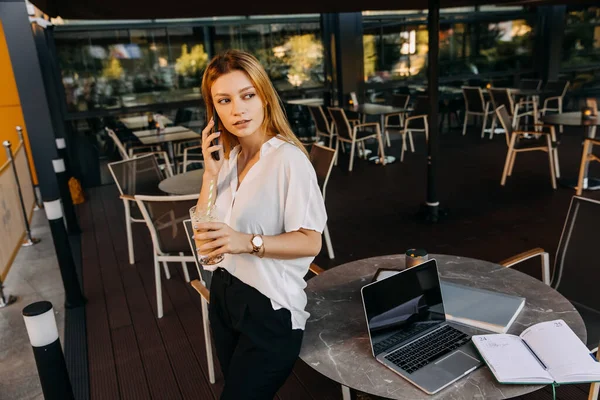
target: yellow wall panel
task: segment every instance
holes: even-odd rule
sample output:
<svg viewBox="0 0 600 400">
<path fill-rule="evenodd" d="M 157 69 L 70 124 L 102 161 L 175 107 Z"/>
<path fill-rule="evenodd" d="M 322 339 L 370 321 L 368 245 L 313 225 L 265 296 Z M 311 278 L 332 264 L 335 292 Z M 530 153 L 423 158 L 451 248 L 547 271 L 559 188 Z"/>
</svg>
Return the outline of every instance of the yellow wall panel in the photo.
<svg viewBox="0 0 600 400">
<path fill-rule="evenodd" d="M 29 156 L 31 157 L 31 150 L 29 146 L 29 141 L 15 81 L 11 62 L 2 26 L 0 22 L 0 143 L 9 140 L 13 147 L 13 151 L 18 145 L 19 141 L 16 129 L 17 124 L 23 128 L 24 138 L 27 148 Z M 6 153 L 3 145 L 0 151 L 0 166 L 4 164 L 7 159 Z M 32 160 L 30 160 L 30 166 L 36 185 L 37 183 L 37 178 Z"/>
<path fill-rule="evenodd" d="M 13 105 L 20 105 L 20 101 L 15 80 L 8 50 L 2 25 L 0 23 L 0 92 L 3 96 L 0 96 L 0 106 Z"/>
</svg>

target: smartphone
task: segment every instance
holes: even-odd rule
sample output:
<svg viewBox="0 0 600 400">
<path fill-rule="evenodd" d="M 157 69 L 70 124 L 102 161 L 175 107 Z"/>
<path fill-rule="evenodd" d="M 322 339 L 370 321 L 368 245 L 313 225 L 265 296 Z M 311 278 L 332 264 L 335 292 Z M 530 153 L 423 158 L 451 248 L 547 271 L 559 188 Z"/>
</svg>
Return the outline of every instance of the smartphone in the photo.
<svg viewBox="0 0 600 400">
<path fill-rule="evenodd" d="M 219 130 L 219 118 L 215 108 L 213 108 L 213 117 L 214 123 L 212 131 L 213 134 Z M 212 158 L 216 161 L 220 161 L 220 155 L 218 151 L 211 153 Z M 216 139 L 212 140 L 211 145 L 212 146 L 219 145 L 219 141 L 217 137 Z"/>
</svg>

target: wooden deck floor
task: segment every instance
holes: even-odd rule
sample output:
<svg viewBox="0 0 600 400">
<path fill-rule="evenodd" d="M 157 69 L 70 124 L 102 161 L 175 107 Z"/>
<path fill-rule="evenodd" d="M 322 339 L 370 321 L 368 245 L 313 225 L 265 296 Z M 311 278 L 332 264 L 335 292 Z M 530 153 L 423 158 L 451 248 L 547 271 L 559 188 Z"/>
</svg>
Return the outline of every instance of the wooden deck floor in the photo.
<svg viewBox="0 0 600 400">
<path fill-rule="evenodd" d="M 378 254 L 399 253 L 412 246 L 426 247 L 430 252 L 451 253 L 496 261 L 531 247 L 542 246 L 555 250 L 572 190 L 562 188 L 554 192 L 547 181 L 544 158 L 528 157 L 527 168 L 517 160 L 516 173 L 511 179 L 512 189 L 500 189 L 498 183 L 506 147 L 500 140 L 480 144 L 478 140 L 464 139 L 463 147 L 447 148 L 457 160 L 453 171 L 440 174 L 454 182 L 441 181 L 442 201 L 457 212 L 442 225 L 432 226 L 416 222 L 411 215 L 423 196 L 414 189 L 424 178 L 424 154 L 409 154 L 403 164 L 397 163 L 384 168 L 359 162 L 351 175 L 344 171 L 344 160 L 335 168 L 328 191 L 329 226 L 336 251 L 336 260 L 326 259 L 324 250 L 316 262 L 327 269 L 350 260 Z M 216 384 L 210 385 L 208 379 L 199 296 L 185 281 L 178 264 L 170 264 L 172 279 L 163 281 L 164 318 L 155 318 L 155 296 L 151 242 L 145 226 L 141 223 L 134 226 L 136 265 L 129 265 L 122 205 L 115 186 L 105 186 L 89 190 L 88 201 L 78 207 L 81 228 L 84 290 L 87 298 L 86 314 L 91 400 L 141 399 L 218 399 L 224 382 L 218 372 Z M 339 385 L 320 375 L 299 360 L 287 382 L 277 395 L 277 399 L 342 399 Z M 557 388 L 558 399 L 585 400 L 588 385 L 568 385 Z M 551 389 L 545 388 L 521 399 L 552 399 Z M 358 248 L 356 235 L 361 232 L 373 232 L 364 245 Z M 565 171 L 573 170 L 577 159 L 565 163 Z M 190 265 L 190 276 L 197 277 L 196 268 Z M 362 399 L 373 398 L 356 392 L 355 397 Z M 461 161 L 466 153 L 476 160 Z M 579 148 L 573 145 L 573 158 Z M 390 203 L 399 208 L 389 211 Z"/>
</svg>

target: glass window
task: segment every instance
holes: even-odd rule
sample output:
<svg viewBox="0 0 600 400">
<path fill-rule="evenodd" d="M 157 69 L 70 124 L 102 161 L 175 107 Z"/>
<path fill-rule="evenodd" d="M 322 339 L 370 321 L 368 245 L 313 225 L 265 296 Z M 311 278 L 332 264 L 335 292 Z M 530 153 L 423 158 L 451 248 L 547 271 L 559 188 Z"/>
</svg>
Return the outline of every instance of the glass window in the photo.
<svg viewBox="0 0 600 400">
<path fill-rule="evenodd" d="M 512 71 L 531 65 L 531 57 L 533 42 L 533 27 L 527 19 L 497 20 L 473 12 L 472 21 L 454 18 L 451 22 L 443 19 L 440 24 L 439 43 L 439 57 L 440 77 L 444 80 L 456 79 L 461 80 L 476 75 Z M 374 83 L 395 80 L 426 79 L 426 69 L 429 46 L 428 41 L 428 30 L 423 18 L 420 22 L 381 20 L 365 20 L 363 27 L 363 38 L 365 81 Z"/>
</svg>

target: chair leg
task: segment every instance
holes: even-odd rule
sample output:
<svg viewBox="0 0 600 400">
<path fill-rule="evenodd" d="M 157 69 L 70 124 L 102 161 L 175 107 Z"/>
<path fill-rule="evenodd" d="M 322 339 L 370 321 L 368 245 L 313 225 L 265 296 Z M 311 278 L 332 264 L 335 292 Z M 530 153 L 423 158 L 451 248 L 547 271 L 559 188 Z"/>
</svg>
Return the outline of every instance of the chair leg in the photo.
<svg viewBox="0 0 600 400">
<path fill-rule="evenodd" d="M 469 115 L 468 111 L 465 111 L 465 115 L 463 125 L 463 130 L 462 134 L 463 136 L 466 135 L 467 126 L 468 120 L 468 115 Z"/>
<path fill-rule="evenodd" d="M 204 332 L 207 361 L 209 378 L 209 382 L 213 385 L 216 381 L 215 376 L 213 355 L 212 352 L 212 347 L 211 332 L 209 323 L 208 310 L 208 305 L 206 300 L 203 297 L 201 300 L 201 306 L 203 325 Z"/>
<path fill-rule="evenodd" d="M 506 178 L 508 174 L 509 167 L 511 163 L 512 154 L 514 150 L 513 150 L 516 137 L 517 136 L 513 134 L 511 138 L 511 139 L 507 153 L 505 164 L 502 177 L 501 180 L 501 186 L 504 186 L 506 182 Z"/>
<path fill-rule="evenodd" d="M 515 162 L 517 152 L 515 151 L 513 151 L 509 168 L 508 175 L 509 177 L 513 175 L 512 174 Z"/>
<path fill-rule="evenodd" d="M 556 183 L 555 170 L 554 159 L 554 155 L 552 147 L 552 142 L 550 136 L 546 135 L 547 143 L 547 149 L 549 162 L 549 166 L 551 178 L 551 182 L 553 189 L 557 189 Z"/>
<path fill-rule="evenodd" d="M 484 138 L 485 134 L 485 129 L 487 122 L 488 115 L 487 110 L 487 108 L 486 107 L 486 111 L 483 117 L 483 120 L 481 134 L 481 138 Z"/>
<path fill-rule="evenodd" d="M 406 130 L 405 130 L 402 135 L 402 148 L 401 153 L 400 162 L 403 162 L 404 156 L 404 154 L 406 150 L 406 138 L 407 134 Z"/>
<path fill-rule="evenodd" d="M 135 262 L 133 242 L 132 231 L 132 226 L 130 206 L 129 200 L 123 200 L 125 211 L 126 230 L 128 247 L 129 261 L 130 264 L 134 264 Z"/>
<path fill-rule="evenodd" d="M 589 147 L 591 142 L 587 140 L 584 141 L 583 152 L 581 158 L 579 173 L 577 185 L 576 190 L 576 195 L 581 196 L 583 189 L 585 170 L 587 163 L 587 156 L 589 151 Z"/>
<path fill-rule="evenodd" d="M 489 139 L 492 140 L 495 133 L 496 119 L 497 118 L 495 113 L 494 113 L 492 118 L 491 127 L 490 135 Z"/>
<path fill-rule="evenodd" d="M 162 263 L 166 279 L 168 280 L 171 278 L 170 269 L 169 271 L 168 263 L 165 261 L 162 262 Z"/>
<path fill-rule="evenodd" d="M 411 151 L 412 152 L 414 153 L 415 151 L 413 138 L 412 133 L 412 131 L 408 131 L 409 143 L 410 143 Z"/>
<path fill-rule="evenodd" d="M 352 142 L 350 156 L 349 167 L 348 171 L 351 172 L 352 170 L 353 165 L 354 157 L 356 142 L 353 140 Z"/>
<path fill-rule="evenodd" d="M 338 165 L 339 152 L 339 148 L 340 140 L 338 139 L 336 139 L 335 154 L 335 156 L 334 165 Z"/>
<path fill-rule="evenodd" d="M 182 269 L 184 276 L 185 281 L 189 283 L 190 281 L 189 272 L 187 267 L 187 263 L 184 261 L 181 262 L 182 266 Z M 184 256 L 184 254 L 183 252 L 179 252 L 180 256 Z"/>
<path fill-rule="evenodd" d="M 328 226 L 326 225 L 325 224 L 324 232 L 324 236 L 328 252 L 329 257 L 330 259 L 334 259 L 335 257 L 329 232 L 328 230 Z"/>
<path fill-rule="evenodd" d="M 154 255 L 154 261 L 155 283 L 156 288 L 157 306 L 157 315 L 158 319 L 163 317 L 163 308 L 162 295 L 161 274 L 160 269 L 159 262 L 156 255 Z"/>
<path fill-rule="evenodd" d="M 554 148 L 553 151 L 553 156 L 555 167 L 555 174 L 557 179 L 560 179 L 561 175 L 560 172 L 560 168 L 558 156 L 558 152 L 557 148 Z"/>
<path fill-rule="evenodd" d="M 342 393 L 342 400 L 351 400 L 351 393 L 350 388 L 344 385 L 341 385 Z"/>
</svg>

